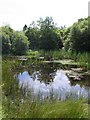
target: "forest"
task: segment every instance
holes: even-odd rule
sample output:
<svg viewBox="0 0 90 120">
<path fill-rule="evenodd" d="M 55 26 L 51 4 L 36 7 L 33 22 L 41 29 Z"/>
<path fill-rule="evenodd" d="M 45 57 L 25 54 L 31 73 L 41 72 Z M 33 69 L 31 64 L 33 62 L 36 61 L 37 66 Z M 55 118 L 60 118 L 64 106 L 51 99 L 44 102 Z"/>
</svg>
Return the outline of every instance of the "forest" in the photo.
<svg viewBox="0 0 90 120">
<path fill-rule="evenodd" d="M 31 50 L 36 51 L 40 50 L 51 51 L 64 49 L 66 51 L 84 52 L 90 52 L 90 23 L 88 22 L 90 19 L 90 17 L 81 19 L 77 19 L 79 20 L 71 26 L 67 28 L 65 26 L 57 27 L 57 26 L 54 22 L 52 17 L 46 17 L 45 19 L 41 18 L 35 22 L 34 21 L 28 26 L 25 24 L 22 31 L 16 31 L 12 29 L 9 25 L 7 25 L 0 27 L 0 34 L 2 38 L 2 54 L 5 55 L 24 55 Z"/>
</svg>

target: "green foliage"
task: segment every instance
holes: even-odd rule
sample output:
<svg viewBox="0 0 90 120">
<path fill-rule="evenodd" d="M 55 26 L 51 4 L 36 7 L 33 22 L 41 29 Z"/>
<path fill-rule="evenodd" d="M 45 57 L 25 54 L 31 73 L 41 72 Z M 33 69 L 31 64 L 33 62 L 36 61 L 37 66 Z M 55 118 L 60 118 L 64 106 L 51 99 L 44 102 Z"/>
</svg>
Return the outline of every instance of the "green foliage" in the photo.
<svg viewBox="0 0 90 120">
<path fill-rule="evenodd" d="M 3 75 L 2 80 L 3 78 L 2 89 L 2 100 L 3 100 L 2 104 L 2 108 L 4 117 L 8 119 L 11 118 L 88 118 L 88 107 L 87 103 L 84 102 L 84 100 L 77 100 L 71 99 L 64 101 L 51 100 L 41 101 L 35 100 L 37 101 L 31 101 L 30 96 L 23 98 L 21 91 L 18 87 L 17 81 L 13 78 L 13 71 L 15 67 L 18 63 L 19 64 L 17 60 L 14 59 L 9 61 L 7 60 L 3 60 Z M 23 102 L 21 98 L 25 99 L 23 100 Z"/>
<path fill-rule="evenodd" d="M 2 53 L 5 54 L 10 54 L 11 48 L 12 38 L 12 34 L 13 30 L 8 26 L 3 26 L 2 28 L 1 26 L 0 36 L 3 36 L 1 37 L 2 41 Z"/>
<path fill-rule="evenodd" d="M 46 50 L 50 50 L 48 51 L 62 48 L 63 45 L 62 40 L 60 36 L 61 35 L 57 33 L 57 29 L 54 24 L 53 19 L 50 17 L 46 17 L 44 21 L 41 17 L 40 20 L 37 21 L 37 26 L 34 21 L 26 31 L 25 34 L 28 38 L 30 41 L 30 49 L 35 50 L 41 49 Z"/>
<path fill-rule="evenodd" d="M 64 48 L 66 51 L 71 50 L 71 40 L 68 38 L 67 38 L 64 44 Z"/>
<path fill-rule="evenodd" d="M 43 102 L 35 101 L 31 102 L 30 99 L 26 98 L 22 104 L 19 100 L 20 99 L 16 99 L 14 103 L 13 103 L 8 99 L 10 98 L 7 98 L 3 101 L 8 104 L 7 106 L 3 107 L 5 110 L 6 114 L 6 118 L 70 118 L 68 119 L 73 118 L 73 119 L 76 118 L 88 118 L 88 105 L 83 102 L 85 101 L 81 100 L 77 100 L 75 101 L 71 100 L 63 101 L 64 102 L 58 101 L 51 101 L 53 100 Z"/>
<path fill-rule="evenodd" d="M 64 42 L 63 40 L 64 44 L 64 49 L 67 50 L 65 51 L 70 50 L 78 52 L 89 52 L 90 50 L 90 31 L 89 33 L 90 29 L 90 18 L 89 17 L 87 18 L 77 20 L 79 21 L 75 23 L 70 27 L 65 29 L 64 32 Z"/>
<path fill-rule="evenodd" d="M 26 24 L 23 28 L 23 31 L 17 31 L 17 32 L 13 30 L 10 26 L 4 26 L 0 28 L 0 41 L 2 38 L 2 53 L 4 54 L 8 54 L 21 55 L 26 54 L 29 45 L 29 49 L 34 50 L 45 50 L 47 51 L 56 50 L 54 51 L 62 49 L 62 47 L 67 51 L 76 51 L 77 53 L 80 52 L 90 52 L 90 17 L 82 19 L 79 19 L 78 22 L 74 23 L 71 27 L 66 28 L 65 26 L 63 27 L 61 26 L 60 28 L 56 26 L 56 25 L 53 20 L 52 17 L 46 17 L 45 19 L 41 18 L 36 22 L 33 21 L 28 28 Z"/>
<path fill-rule="evenodd" d="M 2 67 L 3 71 L 2 78 L 2 108 L 4 116 L 5 117 L 8 119 L 11 118 L 88 118 L 88 104 L 83 100 L 79 99 L 77 100 L 71 99 L 63 101 L 53 100 L 40 101 L 36 100 L 37 101 L 31 101 L 30 96 L 24 97 L 22 95 L 22 91 L 18 88 L 18 84 L 16 79 L 12 76 L 16 75 L 14 73 L 15 68 L 19 66 L 20 66 L 20 62 L 16 59 L 15 58 L 10 60 L 6 59 L 7 60 L 3 59 Z"/>
<path fill-rule="evenodd" d="M 36 28 L 34 28 L 30 26 L 25 32 L 25 34 L 28 38 L 29 42 L 29 48 L 33 50 L 39 49 L 39 30 Z"/>
<path fill-rule="evenodd" d="M 85 68 L 90 69 L 90 53 L 78 53 L 76 57 L 76 61 L 77 61 L 80 67 L 87 67 Z"/>
<path fill-rule="evenodd" d="M 67 59 L 71 60 L 69 59 L 74 60 L 78 67 L 82 67 L 88 70 L 89 68 L 90 70 L 90 53 L 86 52 L 82 53 L 80 52 L 78 53 L 74 51 L 72 52 L 71 50 L 65 51 L 67 50 L 57 50 L 51 51 L 53 50 L 49 51 L 45 51 L 43 50 L 39 51 L 40 56 L 42 56 L 47 57 L 45 56 L 53 58 L 53 60 L 59 60 L 60 59 L 61 61 L 61 58 L 63 63 L 63 58 L 65 61 L 65 58 L 67 62 Z"/>
<path fill-rule="evenodd" d="M 5 34 L 7 33 L 2 33 L 2 54 L 10 54 L 11 48 L 10 38 L 9 35 Z"/>
<path fill-rule="evenodd" d="M 15 55 L 22 55 L 26 53 L 28 49 L 28 44 L 29 46 L 28 38 L 23 34 L 25 33 L 21 33 L 15 32 L 14 34 L 15 36 L 13 40 L 12 47 L 12 51 L 13 51 Z"/>
<path fill-rule="evenodd" d="M 23 34 L 25 33 L 20 32 L 16 32 L 8 26 L 5 26 L 1 27 L 2 31 L 0 33 L 0 34 L 2 41 L 2 54 L 8 54 L 21 55 L 25 54 L 28 49 L 28 43 L 29 45 L 28 38 Z"/>
<path fill-rule="evenodd" d="M 45 18 L 47 19 L 43 20 L 43 22 L 41 24 L 40 30 L 41 34 L 40 41 L 40 49 L 48 50 L 51 51 L 49 50 L 61 49 L 63 45 L 62 40 L 60 37 L 60 36 L 61 35 L 56 32 L 57 28 L 55 26 L 52 18 L 50 17 L 51 18 L 47 17 Z"/>
<path fill-rule="evenodd" d="M 88 32 L 90 28 L 88 22 L 88 18 L 86 19 L 82 19 L 78 20 L 78 22 L 73 25 L 71 31 L 71 38 L 72 46 L 72 50 L 74 50 L 78 52 L 79 51 L 84 52 L 82 51 L 86 52 L 84 51 L 90 51 L 90 39 L 89 35 L 90 37 L 90 32 Z"/>
</svg>

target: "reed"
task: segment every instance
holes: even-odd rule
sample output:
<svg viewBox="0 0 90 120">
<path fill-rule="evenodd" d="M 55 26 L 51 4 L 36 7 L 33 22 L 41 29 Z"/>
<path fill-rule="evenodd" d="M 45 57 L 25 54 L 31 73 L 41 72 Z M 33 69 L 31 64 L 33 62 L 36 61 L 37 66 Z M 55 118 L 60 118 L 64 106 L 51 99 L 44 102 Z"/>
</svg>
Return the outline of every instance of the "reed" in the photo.
<svg viewBox="0 0 90 120">
<path fill-rule="evenodd" d="M 66 59 L 70 59 L 75 61 L 77 63 L 78 67 L 85 67 L 86 69 L 90 69 L 90 53 L 85 52 L 83 53 L 78 52 L 80 53 L 78 53 L 74 51 L 74 52 L 62 50 L 50 51 L 45 51 L 41 50 L 43 51 L 39 51 L 39 54 L 42 56 L 46 57 L 50 57 L 56 60 Z"/>
<path fill-rule="evenodd" d="M 18 88 L 18 84 L 16 80 L 14 78 L 14 73 L 15 67 L 19 65 L 20 67 L 20 62 L 19 62 L 15 60 L 3 60 L 2 67 L 3 70 L 2 75 L 2 101 L 3 99 L 2 105 L 2 109 L 4 116 L 7 120 L 11 118 L 78 118 L 88 118 L 88 103 L 81 99 L 76 100 L 72 99 L 69 99 L 64 101 L 52 100 L 53 99 L 42 101 L 44 102 L 37 100 L 32 101 L 30 98 L 30 96 L 23 98 L 21 89 Z"/>
<path fill-rule="evenodd" d="M 16 99 L 15 100 L 13 104 L 8 97 L 6 101 L 5 99 L 6 104 L 7 104 L 4 109 L 6 117 L 7 118 L 78 118 L 76 119 L 83 118 L 88 118 L 88 105 L 82 100 L 74 100 L 58 101 L 51 101 L 53 100 L 41 102 L 37 101 L 30 101 L 30 99 L 25 99 L 23 102 L 23 104 L 18 98 Z"/>
</svg>

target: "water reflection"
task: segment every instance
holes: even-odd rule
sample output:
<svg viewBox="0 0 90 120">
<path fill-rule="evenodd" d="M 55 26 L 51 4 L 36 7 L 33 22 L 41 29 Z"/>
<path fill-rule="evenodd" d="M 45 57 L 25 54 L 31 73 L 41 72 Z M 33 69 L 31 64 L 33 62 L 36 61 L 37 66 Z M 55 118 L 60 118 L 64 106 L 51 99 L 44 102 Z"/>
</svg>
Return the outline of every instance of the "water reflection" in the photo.
<svg viewBox="0 0 90 120">
<path fill-rule="evenodd" d="M 41 75 L 40 71 L 35 71 L 31 74 L 33 75 L 29 75 L 28 71 L 23 71 L 25 72 L 21 73 L 18 75 L 19 85 L 20 89 L 22 87 L 23 94 L 26 95 L 27 95 L 28 91 L 30 91 L 30 94 L 32 99 L 39 98 L 41 100 L 53 98 L 53 99 L 64 100 L 71 97 L 73 98 L 77 98 L 81 97 L 86 98 L 88 97 L 88 91 L 83 87 L 85 86 L 81 87 L 79 86 L 81 85 L 76 84 L 75 86 L 71 86 L 70 82 L 68 78 L 65 74 L 64 71 L 60 70 L 57 70 L 54 74 L 52 78 L 51 77 L 51 81 L 47 84 L 43 81 L 43 78 L 41 82 L 40 80 Z M 53 81 L 52 79 L 53 77 Z"/>
<path fill-rule="evenodd" d="M 28 70 L 30 75 L 33 75 L 31 74 L 35 73 L 38 74 L 38 78 L 41 82 L 43 80 L 47 85 L 51 80 L 52 82 L 58 68 L 58 64 L 50 63 L 49 64 L 47 63 L 42 64 L 44 63 L 40 64 L 42 63 L 35 65 L 34 64 L 31 68 L 30 66 Z M 36 72 L 37 72 L 38 73 L 36 73 Z M 35 76 L 36 76 L 36 75 L 35 74 Z"/>
</svg>

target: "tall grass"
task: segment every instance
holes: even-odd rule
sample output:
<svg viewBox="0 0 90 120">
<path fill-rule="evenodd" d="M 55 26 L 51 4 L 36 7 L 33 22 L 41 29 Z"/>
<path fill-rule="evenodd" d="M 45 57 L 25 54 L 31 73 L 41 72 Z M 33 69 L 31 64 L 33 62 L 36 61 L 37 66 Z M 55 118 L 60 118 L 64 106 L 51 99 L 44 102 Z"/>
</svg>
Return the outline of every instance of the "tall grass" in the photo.
<svg viewBox="0 0 90 120">
<path fill-rule="evenodd" d="M 22 92 L 18 87 L 17 81 L 15 80 L 13 76 L 14 76 L 14 71 L 13 71 L 15 67 L 19 65 L 18 61 L 13 60 L 9 61 L 10 60 L 6 60 L 4 61 L 2 66 L 3 70 L 2 79 L 3 79 L 2 81 L 3 87 L 2 92 L 2 98 L 3 102 L 2 106 L 4 113 L 4 114 L 7 119 L 10 118 L 87 118 L 88 116 L 88 107 L 87 103 L 86 103 L 82 100 L 74 100 L 70 99 L 65 101 L 51 100 L 41 101 L 35 100 L 37 101 L 31 101 L 30 96 L 23 98 L 22 93 Z"/>
<path fill-rule="evenodd" d="M 88 118 L 88 106 L 87 104 L 82 101 L 84 100 L 75 100 L 77 101 L 70 100 L 62 101 L 64 102 L 58 101 L 46 101 L 42 102 L 36 101 L 31 102 L 30 99 L 25 99 L 23 102 L 23 104 L 19 99 L 15 99 L 14 103 L 11 102 L 9 98 L 8 98 L 3 101 L 7 104 L 4 109 L 4 110 L 6 114 L 6 118 Z"/>
<path fill-rule="evenodd" d="M 74 52 L 62 50 L 50 51 L 45 51 L 41 50 L 43 51 L 39 51 L 40 55 L 45 57 L 49 56 L 56 60 L 57 59 L 71 59 L 75 61 L 76 63 L 77 61 L 77 65 L 80 67 L 85 67 L 86 69 L 90 69 L 90 53 L 84 52 L 86 53 L 79 53 L 81 52 L 77 53 L 74 51 Z"/>
<path fill-rule="evenodd" d="M 65 50 L 61 50 L 47 51 L 42 50 L 40 51 L 39 52 L 41 56 L 47 56 L 45 57 L 49 56 L 53 57 L 55 59 L 59 59 L 70 58 L 71 56 L 71 52 L 69 50 L 68 54 Z"/>
<path fill-rule="evenodd" d="M 90 69 L 90 53 L 79 53 L 77 56 L 77 61 L 81 67 L 87 67 L 85 68 Z"/>
</svg>

